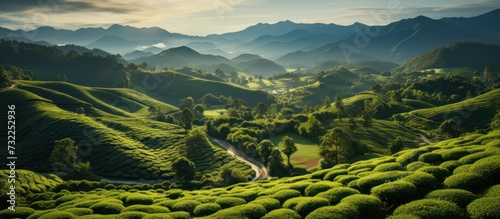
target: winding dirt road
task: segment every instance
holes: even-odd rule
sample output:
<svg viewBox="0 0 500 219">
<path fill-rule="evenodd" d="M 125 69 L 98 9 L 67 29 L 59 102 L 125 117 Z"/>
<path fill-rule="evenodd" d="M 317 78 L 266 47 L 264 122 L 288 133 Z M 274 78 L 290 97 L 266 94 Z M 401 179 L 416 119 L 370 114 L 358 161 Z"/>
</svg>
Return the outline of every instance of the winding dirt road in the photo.
<svg viewBox="0 0 500 219">
<path fill-rule="evenodd" d="M 242 161 L 250 165 L 252 169 L 256 172 L 256 173 L 255 177 L 249 182 L 253 182 L 262 179 L 266 179 L 270 178 L 270 176 L 266 167 L 261 163 L 249 157 L 243 153 L 239 151 L 233 146 L 229 143 L 223 140 L 213 138 L 209 138 L 219 146 L 224 149 L 233 156 Z"/>
</svg>

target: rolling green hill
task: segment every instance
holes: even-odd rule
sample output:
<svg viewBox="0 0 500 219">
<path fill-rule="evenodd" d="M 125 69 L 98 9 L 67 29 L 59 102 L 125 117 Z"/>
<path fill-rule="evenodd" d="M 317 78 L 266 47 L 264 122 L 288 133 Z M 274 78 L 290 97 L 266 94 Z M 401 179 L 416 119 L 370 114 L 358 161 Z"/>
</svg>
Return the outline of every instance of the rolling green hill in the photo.
<svg viewBox="0 0 500 219">
<path fill-rule="evenodd" d="M 437 128 L 444 120 L 453 119 L 458 122 L 461 128 L 467 131 L 471 131 L 478 128 L 484 128 L 488 127 L 491 121 L 498 112 L 500 112 L 500 89 L 496 89 L 478 96 L 456 103 L 435 107 L 411 111 L 407 113 L 399 114 L 399 118 L 408 125 L 418 128 L 431 129 Z"/>
<path fill-rule="evenodd" d="M 242 183 L 223 188 L 190 191 L 186 190 L 170 189 L 159 184 L 139 186 L 117 186 L 83 181 L 79 184 L 72 182 L 52 185 L 58 182 L 52 179 L 40 181 L 45 178 L 37 174 L 25 171 L 22 176 L 33 182 L 30 188 L 45 187 L 52 192 L 34 194 L 15 212 L 7 210 L 0 211 L 0 217 L 5 218 L 20 217 L 39 218 L 54 218 L 58 217 L 73 218 L 107 218 L 116 216 L 130 218 L 255 218 L 303 218 L 307 219 L 328 218 L 464 218 L 495 218 L 500 216 L 498 205 L 500 199 L 499 174 L 500 168 L 500 129 L 486 134 L 477 134 L 448 140 L 416 149 L 404 150 L 392 156 L 386 156 L 360 161 L 350 164 L 340 164 L 328 169 L 301 176 L 264 180 L 251 183 Z M 5 171 L 0 177 L 5 181 L 6 175 Z"/>
<path fill-rule="evenodd" d="M 5 106 L 13 104 L 16 108 L 16 153 L 18 163 L 16 167 L 33 170 L 39 172 L 58 172 L 58 169 L 53 167 L 49 159 L 54 145 L 54 141 L 69 137 L 73 139 L 79 147 L 78 160 L 90 161 L 93 171 L 100 176 L 116 178 L 156 180 L 160 178 L 169 178 L 173 176 L 171 163 L 180 156 L 179 147 L 185 144 L 185 131 L 181 127 L 172 124 L 154 121 L 147 118 L 149 106 L 154 106 L 165 113 L 171 113 L 178 112 L 178 108 L 172 106 L 151 98 L 141 93 L 127 89 L 90 88 L 62 82 L 41 82 L 15 81 L 16 87 L 0 92 L 0 103 Z M 198 156 L 193 161 L 197 166 L 196 173 L 199 178 L 204 174 L 217 174 L 223 168 L 237 168 L 250 175 L 253 173 L 249 166 L 242 162 L 237 160 L 218 147 L 212 145 L 204 150 L 203 156 Z M 83 114 L 75 113 L 81 106 L 84 110 Z M 3 132 L 1 136 L 2 141 L 6 141 L 6 137 Z M 1 152 L 1 156 L 7 157 L 6 150 Z M 0 113 L 7 114 L 6 109 L 2 108 Z M 2 122 L 7 123 L 7 117 L 2 117 Z"/>
<path fill-rule="evenodd" d="M 436 48 L 423 53 L 409 60 L 401 65 L 397 70 L 408 72 L 418 71 L 427 69 L 440 68 L 469 67 L 478 68 L 482 69 L 486 66 L 492 66 L 500 69 L 500 65 L 497 59 L 500 55 L 500 45 L 496 44 L 488 44 L 473 42 L 457 42 L 459 43 L 454 43 L 447 46 Z"/>
</svg>

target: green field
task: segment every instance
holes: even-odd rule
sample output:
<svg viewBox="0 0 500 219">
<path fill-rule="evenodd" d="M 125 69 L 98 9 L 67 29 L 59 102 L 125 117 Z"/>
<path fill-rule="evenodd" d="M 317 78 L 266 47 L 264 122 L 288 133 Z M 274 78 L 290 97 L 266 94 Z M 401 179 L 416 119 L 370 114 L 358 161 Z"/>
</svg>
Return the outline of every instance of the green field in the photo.
<svg viewBox="0 0 500 219">
<path fill-rule="evenodd" d="M 297 152 L 292 155 L 290 160 L 292 165 L 299 167 L 307 167 L 305 168 L 315 167 L 318 165 L 321 158 L 319 155 L 319 145 L 310 139 L 306 138 L 294 133 L 287 133 L 285 134 L 281 134 L 273 137 L 273 138 L 269 139 L 277 146 L 284 136 L 288 136 L 294 139 L 295 144 L 298 148 Z M 285 155 L 283 158 L 286 159 Z"/>
</svg>

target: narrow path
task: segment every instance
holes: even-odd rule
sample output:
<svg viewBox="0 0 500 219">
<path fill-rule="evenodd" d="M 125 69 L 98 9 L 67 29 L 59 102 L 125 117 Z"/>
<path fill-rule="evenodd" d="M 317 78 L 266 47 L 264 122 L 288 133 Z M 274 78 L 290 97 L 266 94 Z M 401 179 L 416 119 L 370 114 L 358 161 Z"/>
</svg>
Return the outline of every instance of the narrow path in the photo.
<svg viewBox="0 0 500 219">
<path fill-rule="evenodd" d="M 433 142 L 428 139 L 425 135 L 421 134 L 419 134 L 420 138 L 425 142 L 428 144 L 433 144 Z"/>
<path fill-rule="evenodd" d="M 126 180 L 114 179 L 102 177 L 100 177 L 102 181 L 109 183 L 118 184 L 136 185 L 137 184 L 150 184 L 161 183 L 165 181 L 167 181 L 162 179 L 150 180 L 141 179 L 133 180 L 134 179 Z"/>
<path fill-rule="evenodd" d="M 253 182 L 262 179 L 266 179 L 270 178 L 270 176 L 266 167 L 261 163 L 249 157 L 243 153 L 239 151 L 233 146 L 229 143 L 220 139 L 210 138 L 210 140 L 214 141 L 219 146 L 224 149 L 233 156 L 242 161 L 250 165 L 252 169 L 256 172 L 256 173 L 255 177 L 249 182 Z"/>
</svg>

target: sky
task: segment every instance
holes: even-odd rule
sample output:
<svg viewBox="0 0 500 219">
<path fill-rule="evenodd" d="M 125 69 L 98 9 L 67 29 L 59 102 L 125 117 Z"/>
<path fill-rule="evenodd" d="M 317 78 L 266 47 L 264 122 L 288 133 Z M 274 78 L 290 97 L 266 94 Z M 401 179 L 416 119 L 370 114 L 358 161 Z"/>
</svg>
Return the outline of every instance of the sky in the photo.
<svg viewBox="0 0 500 219">
<path fill-rule="evenodd" d="M 5 28 L 31 30 L 41 26 L 50 26 L 60 29 L 68 29 L 73 30 L 84 27 L 102 27 L 106 28 L 114 24 L 128 25 L 138 27 L 160 27 L 172 32 L 194 35 L 215 34 L 238 31 L 258 23 L 274 23 L 285 20 L 290 20 L 297 23 L 333 23 L 341 25 L 349 25 L 355 22 L 359 22 L 370 25 L 384 25 L 401 19 L 415 17 L 421 15 L 436 19 L 444 17 L 473 17 L 500 8 L 500 1 L 496 0 L 368 0 L 199 0 L 93 0 L 0 0 L 0 26 Z"/>
</svg>

